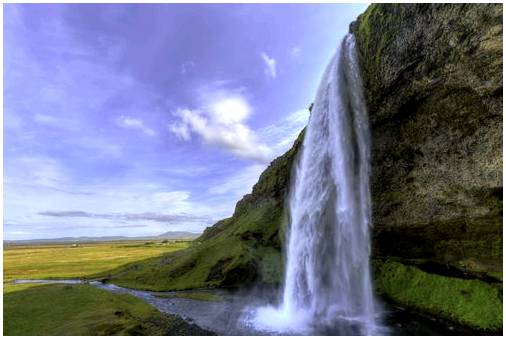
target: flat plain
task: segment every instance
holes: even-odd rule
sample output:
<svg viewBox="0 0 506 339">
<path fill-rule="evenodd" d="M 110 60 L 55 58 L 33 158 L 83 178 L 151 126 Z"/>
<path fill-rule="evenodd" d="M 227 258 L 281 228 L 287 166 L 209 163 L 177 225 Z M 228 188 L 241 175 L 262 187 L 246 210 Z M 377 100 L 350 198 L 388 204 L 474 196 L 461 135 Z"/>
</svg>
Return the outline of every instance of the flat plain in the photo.
<svg viewBox="0 0 506 339">
<path fill-rule="evenodd" d="M 4 282 L 10 281 L 14 279 L 44 279 L 81 278 L 98 275 L 102 272 L 110 271 L 123 265 L 168 253 L 188 247 L 191 241 L 131 241 L 96 243 L 68 244 L 42 245 L 12 245 L 4 247 Z"/>
<path fill-rule="evenodd" d="M 100 277 L 102 272 L 108 272 L 124 265 L 183 249 L 191 245 L 189 241 L 126 241 L 121 242 L 44 245 L 13 245 L 4 247 L 4 281 L 3 285 L 4 335 L 187 335 L 206 334 L 192 325 L 188 325 L 179 317 L 163 314 L 143 301 L 132 296 L 104 291 L 88 285 L 38 284 L 12 284 L 14 279 L 52 279 Z"/>
</svg>

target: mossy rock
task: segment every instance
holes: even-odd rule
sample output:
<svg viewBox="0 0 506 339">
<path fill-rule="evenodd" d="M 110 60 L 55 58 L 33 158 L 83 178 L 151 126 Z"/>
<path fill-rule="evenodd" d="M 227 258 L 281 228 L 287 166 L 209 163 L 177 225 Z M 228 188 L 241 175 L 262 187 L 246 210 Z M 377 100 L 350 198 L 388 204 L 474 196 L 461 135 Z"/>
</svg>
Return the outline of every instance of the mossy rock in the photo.
<svg viewBox="0 0 506 339">
<path fill-rule="evenodd" d="M 351 32 L 355 33 L 372 130 L 372 170 L 371 185 L 375 234 L 374 253 L 379 256 L 390 256 L 407 260 L 426 259 L 448 264 L 478 275 L 483 273 L 500 271 L 502 267 L 502 15 L 502 4 L 373 4 L 351 26 Z M 390 246 L 397 241 L 401 246 Z"/>
<path fill-rule="evenodd" d="M 355 34 L 369 112 L 372 136 L 371 185 L 373 204 L 373 258 L 392 260 L 378 266 L 376 277 L 378 290 L 403 305 L 478 328 L 496 330 L 502 327 L 502 305 L 497 287 L 502 291 L 502 142 L 502 4 L 373 4 L 349 28 Z M 402 263 L 438 267 L 439 274 L 433 274 Z"/>
<path fill-rule="evenodd" d="M 502 328 L 502 285 L 501 289 L 476 279 L 462 279 L 442 276 L 425 272 L 415 267 L 389 260 L 385 262 L 375 261 L 375 281 L 378 292 L 400 304 L 435 316 L 445 318 L 482 330 L 497 331 Z"/>
</svg>

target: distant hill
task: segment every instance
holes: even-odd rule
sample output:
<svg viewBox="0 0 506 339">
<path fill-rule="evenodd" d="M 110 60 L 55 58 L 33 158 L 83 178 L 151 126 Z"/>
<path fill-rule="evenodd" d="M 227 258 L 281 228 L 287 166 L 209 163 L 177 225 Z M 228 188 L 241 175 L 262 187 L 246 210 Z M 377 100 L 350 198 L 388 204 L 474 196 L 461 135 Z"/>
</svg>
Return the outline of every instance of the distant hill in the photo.
<svg viewBox="0 0 506 339">
<path fill-rule="evenodd" d="M 155 238 L 172 239 L 191 239 L 191 240 L 195 239 L 201 235 L 200 233 L 185 232 L 183 231 L 179 232 L 175 231 L 172 232 L 170 231 L 159 235 Z"/>
<path fill-rule="evenodd" d="M 92 237 L 66 237 L 50 239 L 40 239 L 18 240 L 4 240 L 4 245 L 37 244 L 48 244 L 71 243 L 79 243 L 102 242 L 118 241 L 139 240 L 159 240 L 163 239 L 172 240 L 179 240 L 183 239 L 192 240 L 201 235 L 197 233 L 178 231 L 173 232 L 169 231 L 159 235 L 151 236 L 128 237 L 124 236 L 114 236 Z"/>
</svg>

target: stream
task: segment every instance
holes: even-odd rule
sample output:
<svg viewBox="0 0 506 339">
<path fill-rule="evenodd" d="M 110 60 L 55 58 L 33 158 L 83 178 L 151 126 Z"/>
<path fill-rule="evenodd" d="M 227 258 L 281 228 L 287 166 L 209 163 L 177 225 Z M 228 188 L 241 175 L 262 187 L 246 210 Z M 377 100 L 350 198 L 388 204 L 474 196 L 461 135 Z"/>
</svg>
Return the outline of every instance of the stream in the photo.
<svg viewBox="0 0 506 339">
<path fill-rule="evenodd" d="M 89 284 L 97 288 L 115 293 L 129 294 L 143 300 L 163 313 L 171 314 L 179 316 L 189 323 L 193 324 L 220 335 L 327 335 L 352 335 L 349 324 L 339 322 L 332 328 L 313 329 L 308 333 L 301 333 L 286 331 L 282 333 L 272 331 L 260 330 L 254 327 L 254 310 L 261 305 L 278 300 L 275 292 L 254 290 L 240 291 L 232 291 L 225 289 L 203 289 L 187 291 L 167 292 L 155 292 L 131 289 L 99 281 L 85 281 L 77 279 L 48 280 L 42 279 L 19 279 L 12 282 L 13 284 L 34 283 Z M 383 324 L 382 329 L 383 335 L 477 335 L 475 331 L 414 313 L 383 303 L 383 311 L 379 320 Z M 200 294 L 205 296 L 214 295 L 216 300 L 199 300 L 187 298 L 190 293 L 194 297 Z"/>
</svg>

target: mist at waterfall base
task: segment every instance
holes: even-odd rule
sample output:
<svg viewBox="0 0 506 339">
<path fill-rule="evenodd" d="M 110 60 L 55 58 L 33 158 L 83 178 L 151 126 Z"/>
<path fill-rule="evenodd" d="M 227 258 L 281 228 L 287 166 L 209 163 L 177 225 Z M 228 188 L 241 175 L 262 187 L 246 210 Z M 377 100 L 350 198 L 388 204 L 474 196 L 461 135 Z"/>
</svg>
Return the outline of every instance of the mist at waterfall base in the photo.
<svg viewBox="0 0 506 339">
<path fill-rule="evenodd" d="M 258 307 L 250 311 L 246 321 L 256 329 L 277 333 L 363 335 L 378 334 L 375 305 L 372 286 L 369 261 L 370 253 L 370 232 L 371 208 L 369 183 L 370 143 L 367 113 L 360 76 L 353 35 L 347 35 L 326 69 L 319 87 L 305 134 L 302 150 L 293 170 L 289 199 L 290 221 L 286 259 L 284 291 L 279 305 Z"/>
</svg>

